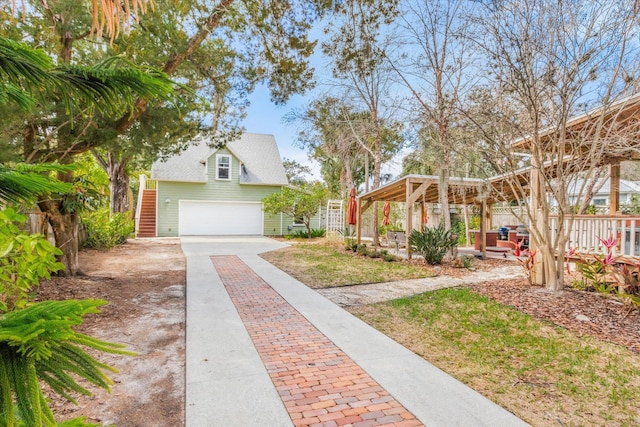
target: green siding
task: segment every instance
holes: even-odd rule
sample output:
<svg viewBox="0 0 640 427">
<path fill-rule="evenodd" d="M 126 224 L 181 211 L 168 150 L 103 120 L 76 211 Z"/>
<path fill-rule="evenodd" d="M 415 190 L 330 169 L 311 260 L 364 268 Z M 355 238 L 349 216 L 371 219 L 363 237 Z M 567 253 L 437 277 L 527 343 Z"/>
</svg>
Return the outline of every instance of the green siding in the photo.
<svg viewBox="0 0 640 427">
<path fill-rule="evenodd" d="M 289 234 L 296 231 L 301 230 L 306 230 L 304 225 L 293 224 L 293 218 L 285 215 L 283 218 L 283 235 Z M 325 228 L 326 224 L 324 214 L 326 210 L 326 205 L 320 208 L 318 213 L 312 218 L 311 223 L 311 228 L 316 229 Z M 287 229 L 291 225 L 291 230 Z"/>
<path fill-rule="evenodd" d="M 207 183 L 196 183 L 159 181 L 157 185 L 157 236 L 178 236 L 178 212 L 179 200 L 243 201 L 259 201 L 270 194 L 280 191 L 280 186 L 251 185 L 239 183 L 240 167 L 239 160 L 232 155 L 231 180 L 216 180 L 216 154 L 231 154 L 227 149 L 222 149 L 213 154 L 209 159 L 207 165 L 209 179 Z M 272 216 L 264 214 L 264 235 L 282 235 L 280 215 Z"/>
</svg>

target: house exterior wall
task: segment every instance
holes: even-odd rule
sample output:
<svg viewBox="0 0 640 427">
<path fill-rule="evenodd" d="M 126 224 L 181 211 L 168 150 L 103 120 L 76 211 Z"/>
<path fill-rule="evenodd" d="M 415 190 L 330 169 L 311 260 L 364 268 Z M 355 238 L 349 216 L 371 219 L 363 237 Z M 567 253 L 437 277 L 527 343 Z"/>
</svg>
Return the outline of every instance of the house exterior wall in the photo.
<svg viewBox="0 0 640 427">
<path fill-rule="evenodd" d="M 227 201 L 259 201 L 270 194 L 280 191 L 281 186 L 254 185 L 240 184 L 240 164 L 237 158 L 231 155 L 231 180 L 216 180 L 216 154 L 232 154 L 226 149 L 217 150 L 208 160 L 206 169 L 209 178 L 207 183 L 198 183 L 167 181 L 158 181 L 157 186 L 157 236 L 161 237 L 178 236 L 178 214 L 179 200 L 204 200 Z M 288 218 L 283 218 L 279 215 L 272 216 L 264 214 L 264 235 L 282 235 L 289 225 Z"/>
<path fill-rule="evenodd" d="M 302 224 L 295 224 L 293 218 L 285 215 L 283 217 L 283 232 L 279 235 L 285 235 L 295 233 L 301 231 L 306 232 L 306 227 Z M 313 216 L 310 222 L 310 227 L 313 229 L 321 229 L 326 228 L 326 206 L 319 206 L 317 214 Z M 266 236 L 266 230 L 265 233 Z"/>
</svg>

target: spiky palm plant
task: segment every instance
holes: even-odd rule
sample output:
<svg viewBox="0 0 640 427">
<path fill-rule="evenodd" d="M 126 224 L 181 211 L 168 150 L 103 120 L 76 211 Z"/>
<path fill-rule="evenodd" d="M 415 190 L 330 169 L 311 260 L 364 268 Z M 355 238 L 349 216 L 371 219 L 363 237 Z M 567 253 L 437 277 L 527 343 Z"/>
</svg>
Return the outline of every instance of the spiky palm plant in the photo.
<svg viewBox="0 0 640 427">
<path fill-rule="evenodd" d="M 104 372 L 117 370 L 97 360 L 86 352 L 85 347 L 104 352 L 124 354 L 131 354 L 123 350 L 122 345 L 102 341 L 74 331 L 72 327 L 81 324 L 86 314 L 99 312 L 98 307 L 106 303 L 105 301 L 89 299 L 88 300 L 46 301 L 34 304 L 26 308 L 3 314 L 0 318 L 0 420 L 0 425 L 9 427 L 23 423 L 29 426 L 56 426 L 56 421 L 40 386 L 40 380 L 48 384 L 52 391 L 75 403 L 72 393 L 90 395 L 89 391 L 77 382 L 75 378 L 80 378 L 102 388 L 109 389 L 111 382 Z"/>
</svg>

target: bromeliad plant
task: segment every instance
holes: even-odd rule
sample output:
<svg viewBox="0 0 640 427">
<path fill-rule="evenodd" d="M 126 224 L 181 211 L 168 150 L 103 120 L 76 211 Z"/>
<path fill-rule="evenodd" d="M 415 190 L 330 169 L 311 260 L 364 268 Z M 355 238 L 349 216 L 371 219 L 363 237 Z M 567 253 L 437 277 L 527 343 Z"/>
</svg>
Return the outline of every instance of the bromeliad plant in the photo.
<svg viewBox="0 0 640 427">
<path fill-rule="evenodd" d="M 46 383 L 52 391 L 70 401 L 75 402 L 72 395 L 76 393 L 90 395 L 89 391 L 77 381 L 82 380 L 108 390 L 111 382 L 104 372 L 115 369 L 102 363 L 86 352 L 87 348 L 109 353 L 132 354 L 124 351 L 122 345 L 105 342 L 77 332 L 72 328 L 81 324 L 85 315 L 99 312 L 98 308 L 107 303 L 100 300 L 31 302 L 31 292 L 41 278 L 49 278 L 50 274 L 63 268 L 55 259 L 60 252 L 41 235 L 28 235 L 20 231 L 19 225 L 25 222 L 25 217 L 10 208 L 0 211 L 0 427 L 27 426 L 89 426 L 80 418 L 57 424 L 41 388 L 41 383 Z"/>
<path fill-rule="evenodd" d="M 598 238 L 606 249 L 606 254 L 583 254 L 571 249 L 567 253 L 576 258 L 576 270 L 581 276 L 572 283 L 575 288 L 611 295 L 612 294 L 633 307 L 640 308 L 640 260 L 636 260 L 635 264 L 629 264 L 628 260 L 623 261 L 621 256 L 614 255 L 614 249 L 619 242 L 612 235 L 607 239 Z"/>
</svg>

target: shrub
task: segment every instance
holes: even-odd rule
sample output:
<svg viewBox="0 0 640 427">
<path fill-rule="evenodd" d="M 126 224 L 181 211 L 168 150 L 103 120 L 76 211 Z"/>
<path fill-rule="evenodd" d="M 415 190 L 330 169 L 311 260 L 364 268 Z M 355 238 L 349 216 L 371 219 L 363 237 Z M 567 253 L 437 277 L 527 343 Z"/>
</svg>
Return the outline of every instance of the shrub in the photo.
<svg viewBox="0 0 640 427">
<path fill-rule="evenodd" d="M 640 308 L 640 261 L 630 266 L 612 253 L 618 242 L 612 235 L 607 240 L 597 237 L 607 249 L 607 254 L 581 254 L 573 250 L 569 250 L 566 255 L 567 259 L 567 271 L 568 269 L 568 257 L 577 257 L 576 269 L 581 277 L 573 282 L 573 287 L 583 290 L 592 291 L 615 296 L 632 307 Z"/>
<path fill-rule="evenodd" d="M 371 250 L 373 251 L 369 251 L 368 255 L 369 257 L 374 259 L 381 258 L 382 254 L 376 250 Z"/>
<path fill-rule="evenodd" d="M 345 249 L 349 251 L 356 252 L 358 248 L 358 245 L 356 240 L 350 240 L 350 239 L 345 241 Z"/>
<path fill-rule="evenodd" d="M 423 256 L 426 263 L 431 265 L 440 264 L 446 253 L 457 246 L 457 235 L 451 230 L 445 230 L 444 225 L 431 228 L 424 225 L 422 233 L 414 229 L 409 237 L 409 243 L 413 251 Z"/>
<path fill-rule="evenodd" d="M 464 268 L 468 270 L 469 270 L 473 269 L 474 265 L 474 259 L 472 256 L 466 255 L 461 256 L 463 257 L 456 258 L 453 260 L 452 265 L 455 268 Z"/>
<path fill-rule="evenodd" d="M 357 248 L 357 241 L 355 237 L 355 232 L 351 230 L 352 229 L 348 226 L 343 229 L 337 232 L 343 237 L 345 244 L 345 249 L 351 251 L 356 252 Z"/>
<path fill-rule="evenodd" d="M 296 238 L 305 239 L 309 239 L 309 233 L 305 230 L 295 230 L 284 237 L 290 239 Z M 322 228 L 318 229 L 311 229 L 311 238 L 317 238 L 325 236 L 325 229 Z"/>
<path fill-rule="evenodd" d="M 21 231 L 19 226 L 25 223 L 27 217 L 17 213 L 13 208 L 7 208 L 0 212 L 0 313 L 22 308 L 28 303 L 29 293 L 34 286 L 38 285 L 41 278 L 49 278 L 51 272 L 62 270 L 64 265 L 56 261 L 56 255 L 62 255 L 61 251 L 53 246 L 40 234 L 29 235 Z"/>
<path fill-rule="evenodd" d="M 366 244 L 359 244 L 361 245 L 357 245 L 356 251 L 359 255 L 368 256 L 369 252 L 367 248 Z"/>
<path fill-rule="evenodd" d="M 398 257 L 395 256 L 395 255 L 387 253 L 383 254 L 382 255 L 382 259 L 387 262 L 393 262 L 397 261 Z"/>
<path fill-rule="evenodd" d="M 87 235 L 87 239 L 84 243 L 84 246 L 93 248 L 106 250 L 115 247 L 116 245 L 125 243 L 127 238 L 134 232 L 135 228 L 134 221 L 130 218 L 128 213 L 119 213 L 111 214 L 106 207 L 83 216 L 83 222 Z"/>
<path fill-rule="evenodd" d="M 323 228 L 319 228 L 321 229 L 312 229 L 311 232 L 311 237 L 314 238 L 318 238 L 325 237 L 326 233 L 326 230 Z"/>
</svg>

